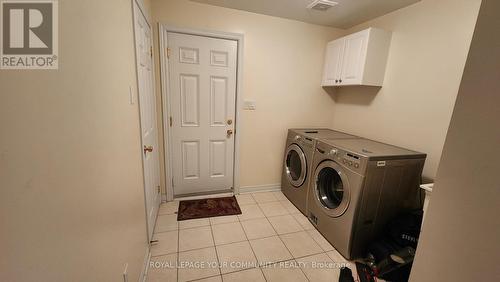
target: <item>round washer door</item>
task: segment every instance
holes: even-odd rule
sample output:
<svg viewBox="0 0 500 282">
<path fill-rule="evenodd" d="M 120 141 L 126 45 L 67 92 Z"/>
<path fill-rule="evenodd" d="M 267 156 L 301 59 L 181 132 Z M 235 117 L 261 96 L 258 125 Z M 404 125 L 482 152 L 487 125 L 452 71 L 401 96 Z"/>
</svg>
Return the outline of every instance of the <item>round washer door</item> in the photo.
<svg viewBox="0 0 500 282">
<path fill-rule="evenodd" d="M 327 214 L 332 217 L 339 217 L 347 210 L 350 200 L 350 194 L 349 183 L 346 175 L 341 167 L 333 161 L 328 160 L 319 164 L 315 171 L 314 177 L 315 181 L 315 199 L 317 203 L 323 210 Z"/>
<path fill-rule="evenodd" d="M 287 149 L 285 156 L 286 156 L 285 161 L 285 167 L 287 178 L 291 185 L 298 187 L 304 183 L 306 176 L 307 167 L 305 155 L 301 148 L 295 144 L 291 144 Z"/>
</svg>

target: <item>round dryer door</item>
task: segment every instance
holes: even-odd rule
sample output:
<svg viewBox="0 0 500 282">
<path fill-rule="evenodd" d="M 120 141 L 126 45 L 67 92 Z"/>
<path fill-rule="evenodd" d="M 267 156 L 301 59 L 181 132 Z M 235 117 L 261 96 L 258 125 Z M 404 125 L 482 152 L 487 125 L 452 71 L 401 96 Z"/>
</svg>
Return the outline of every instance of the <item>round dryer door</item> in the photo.
<svg viewBox="0 0 500 282">
<path fill-rule="evenodd" d="M 305 155 L 301 148 L 297 144 L 292 144 L 287 148 L 285 162 L 286 173 L 288 181 L 294 186 L 297 187 L 301 186 L 305 182 L 307 167 Z"/>
<path fill-rule="evenodd" d="M 316 202 L 322 207 L 325 213 L 332 217 L 339 217 L 346 211 L 350 200 L 350 195 L 348 179 L 340 166 L 333 161 L 323 161 L 317 168 L 314 175 L 315 185 Z"/>
</svg>

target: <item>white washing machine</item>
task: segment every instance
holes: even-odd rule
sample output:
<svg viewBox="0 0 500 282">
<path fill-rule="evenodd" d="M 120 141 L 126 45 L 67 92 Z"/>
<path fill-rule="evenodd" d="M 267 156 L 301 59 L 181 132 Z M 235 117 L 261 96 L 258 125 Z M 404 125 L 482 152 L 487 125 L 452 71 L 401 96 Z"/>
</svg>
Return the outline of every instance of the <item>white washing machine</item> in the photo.
<svg viewBox="0 0 500 282">
<path fill-rule="evenodd" d="M 362 257 L 368 244 L 376 238 L 391 218 L 402 211 L 414 209 L 420 206 L 419 189 L 419 183 L 426 155 L 421 153 L 365 139 L 351 139 L 318 140 L 315 151 L 312 164 L 313 168 L 308 199 L 308 217 L 318 230 L 345 258 L 350 259 Z"/>
<path fill-rule="evenodd" d="M 316 140 L 328 138 L 332 139 L 357 138 L 356 136 L 329 129 L 289 129 L 286 144 L 281 187 L 283 193 L 304 215 L 308 215 L 306 211 L 308 186 L 310 182 L 309 180 L 311 172 L 311 164 L 315 148 Z"/>
</svg>

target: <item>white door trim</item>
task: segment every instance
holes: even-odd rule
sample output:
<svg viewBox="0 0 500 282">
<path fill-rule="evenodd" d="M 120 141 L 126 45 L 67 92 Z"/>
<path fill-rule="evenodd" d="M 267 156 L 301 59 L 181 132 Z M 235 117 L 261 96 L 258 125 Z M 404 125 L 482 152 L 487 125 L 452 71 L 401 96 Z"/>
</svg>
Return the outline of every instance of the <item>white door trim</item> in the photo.
<svg viewBox="0 0 500 282">
<path fill-rule="evenodd" d="M 141 12 L 144 16 L 149 26 L 152 28 L 151 21 L 151 17 L 147 10 L 145 5 L 144 0 L 132 0 L 133 3 L 137 4 L 138 7 Z"/>
<path fill-rule="evenodd" d="M 172 32 L 216 38 L 233 40 L 237 41 L 237 66 L 235 120 L 235 133 L 233 177 L 233 190 L 234 194 L 239 194 L 240 185 L 239 182 L 240 153 L 241 120 L 240 111 L 243 102 L 242 95 L 242 81 L 244 34 L 194 29 L 181 28 L 165 24 L 159 23 L 160 65 L 161 92 L 162 96 L 162 105 L 163 113 L 162 117 L 165 160 L 166 197 L 167 201 L 173 200 L 174 193 L 172 183 L 172 172 L 171 157 L 172 155 L 170 127 L 165 118 L 170 116 L 170 102 L 168 98 L 170 94 L 169 89 L 169 83 L 168 62 L 166 54 L 167 42 L 167 32 Z"/>
<path fill-rule="evenodd" d="M 154 46 L 153 37 L 153 28 L 149 22 L 147 17 L 141 9 L 140 5 L 136 1 L 132 0 L 133 16 L 133 24 L 132 22 L 134 41 L 134 53 L 136 73 L 136 93 L 135 98 L 131 98 L 131 104 L 135 103 L 137 107 L 140 119 L 142 119 L 140 105 L 140 95 L 139 93 L 140 89 L 139 65 L 138 63 L 139 59 L 137 55 L 137 44 L 136 37 L 137 39 L 136 28 L 136 19 L 139 17 L 144 17 L 148 26 L 149 26 L 151 33 L 151 46 Z M 149 221 L 150 219 L 148 215 L 149 214 L 146 196 L 147 195 L 146 191 L 147 187 L 146 182 L 146 177 L 144 174 L 144 159 L 142 133 L 142 125 L 140 121 L 139 123 L 141 144 L 140 148 L 141 160 L 141 165 L 143 173 L 144 200 L 146 224 L 146 236 L 147 240 L 148 248 L 153 235 L 153 230 L 150 230 L 149 225 Z M 159 195 L 160 198 L 158 202 L 152 204 L 159 204 L 156 208 L 155 217 L 155 223 L 156 221 L 159 209 L 159 205 L 161 202 L 161 195 Z M 153 72 L 152 82 L 153 88 L 152 90 L 155 95 L 156 92 L 155 85 L 156 87 L 155 76 Z M 152 70 L 155 70 L 155 64 L 153 58 L 151 61 L 151 66 Z M 159 159 L 158 160 L 158 166 L 160 166 Z M 153 224 L 154 227 L 156 224 Z"/>
</svg>

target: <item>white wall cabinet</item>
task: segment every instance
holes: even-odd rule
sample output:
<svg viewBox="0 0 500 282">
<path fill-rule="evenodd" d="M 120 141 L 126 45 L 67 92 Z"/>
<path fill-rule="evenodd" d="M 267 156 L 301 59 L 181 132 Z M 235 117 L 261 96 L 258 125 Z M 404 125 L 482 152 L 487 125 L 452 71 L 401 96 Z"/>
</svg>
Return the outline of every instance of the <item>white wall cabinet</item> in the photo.
<svg viewBox="0 0 500 282">
<path fill-rule="evenodd" d="M 361 31 L 329 42 L 326 49 L 324 71 L 323 75 L 322 86 L 338 86 L 357 85 L 382 86 L 389 49 L 391 37 L 391 33 L 387 31 L 375 28 L 369 28 Z"/>
</svg>

